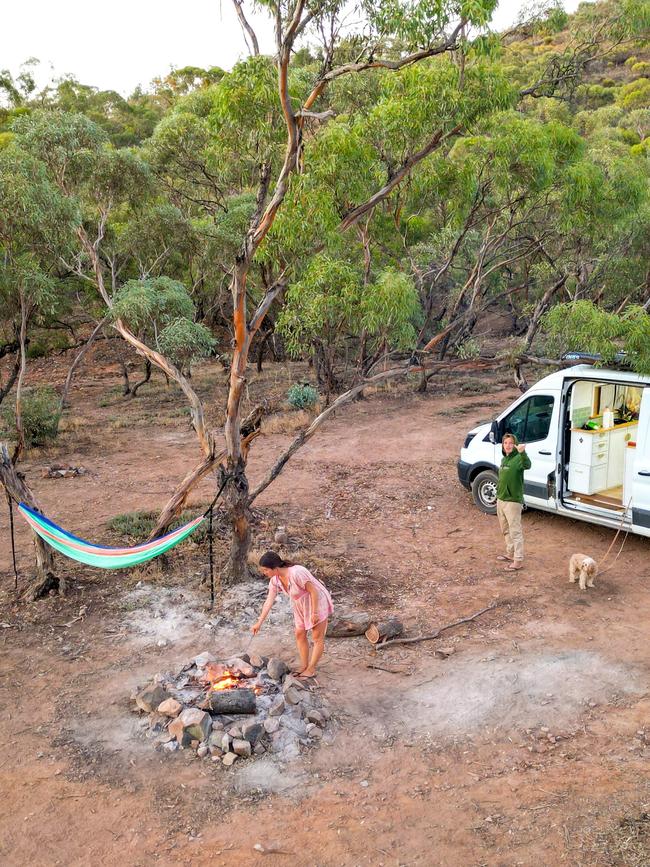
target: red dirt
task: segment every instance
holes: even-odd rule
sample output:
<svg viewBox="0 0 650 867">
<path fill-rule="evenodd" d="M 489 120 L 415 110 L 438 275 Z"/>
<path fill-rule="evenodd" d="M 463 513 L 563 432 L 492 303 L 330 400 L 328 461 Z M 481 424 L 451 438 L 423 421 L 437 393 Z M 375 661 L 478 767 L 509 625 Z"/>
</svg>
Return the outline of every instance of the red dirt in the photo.
<svg viewBox="0 0 650 867">
<path fill-rule="evenodd" d="M 567 560 L 576 549 L 602 557 L 612 537 L 610 531 L 535 512 L 525 514 L 527 569 L 511 577 L 494 560 L 501 546 L 495 519 L 481 514 L 455 479 L 455 463 L 465 431 L 516 396 L 514 391 L 487 384 L 479 395 L 391 390 L 348 407 L 304 448 L 256 505 L 262 538 L 275 523 L 286 523 L 307 564 L 326 579 L 339 606 L 401 616 L 410 635 L 421 634 L 498 601 L 497 609 L 435 641 L 373 653 L 365 639 L 329 640 L 319 680 L 335 715 L 333 743 L 312 749 L 287 767 L 265 760 L 226 768 L 189 755 L 163 756 L 136 734 L 128 697 L 134 686 L 206 649 L 230 655 L 246 640 L 241 631 L 205 629 L 204 550 L 194 547 L 171 557 L 166 572 L 157 567 L 126 575 L 70 569 L 71 588 L 67 596 L 27 605 L 13 600 L 6 510 L 0 520 L 2 588 L 2 688 L 0 860 L 7 865 L 149 864 L 298 865 L 592 865 L 649 863 L 650 847 L 618 849 L 621 817 L 642 818 L 649 802 L 645 739 L 636 733 L 650 726 L 647 694 L 650 559 L 647 540 L 630 536 L 616 565 L 586 595 L 567 582 Z M 116 381 L 114 367 L 95 368 L 77 387 L 69 429 L 55 448 L 31 455 L 22 466 L 48 514 L 81 536 L 108 539 L 104 522 L 117 513 L 158 508 L 199 454 L 187 421 L 146 391 L 129 405 L 98 406 Z M 134 586 L 139 581 L 164 596 L 164 609 L 179 625 L 174 642 L 160 648 L 155 640 L 162 622 Z M 291 436 L 272 434 L 257 441 L 249 463 L 253 485 Z M 292 657 L 293 645 L 289 622 L 262 630 L 255 650 Z M 61 460 L 90 469 L 89 476 L 56 480 L 40 478 L 41 468 Z M 29 536 L 19 522 L 17 537 L 21 574 L 30 566 Z M 203 369 L 201 383 L 222 382 L 224 374 Z M 214 487 L 207 481 L 194 497 L 204 503 Z M 433 654 L 439 645 L 456 651 L 444 661 Z M 59 381 L 59 370 L 40 368 L 40 376 Z"/>
</svg>

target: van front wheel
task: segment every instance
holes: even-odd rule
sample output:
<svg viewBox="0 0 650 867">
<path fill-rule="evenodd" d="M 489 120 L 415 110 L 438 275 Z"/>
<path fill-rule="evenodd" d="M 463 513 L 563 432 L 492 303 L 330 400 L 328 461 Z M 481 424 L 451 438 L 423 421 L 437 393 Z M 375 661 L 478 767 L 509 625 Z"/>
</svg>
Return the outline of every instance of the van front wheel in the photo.
<svg viewBox="0 0 650 867">
<path fill-rule="evenodd" d="M 472 494 L 475 503 L 481 511 L 490 514 L 496 514 L 497 498 L 497 484 L 498 478 L 497 473 L 491 470 L 486 470 L 479 472 L 472 483 Z"/>
</svg>

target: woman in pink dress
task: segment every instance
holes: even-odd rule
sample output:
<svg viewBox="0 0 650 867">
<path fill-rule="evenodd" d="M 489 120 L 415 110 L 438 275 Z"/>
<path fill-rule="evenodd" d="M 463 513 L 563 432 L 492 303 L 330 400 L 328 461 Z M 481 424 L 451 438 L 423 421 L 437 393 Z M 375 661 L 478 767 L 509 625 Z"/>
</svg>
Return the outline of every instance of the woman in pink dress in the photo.
<svg viewBox="0 0 650 867">
<path fill-rule="evenodd" d="M 259 561 L 261 572 L 270 578 L 268 595 L 258 620 L 251 628 L 254 635 L 258 632 L 272 607 L 278 592 L 284 592 L 290 597 L 295 623 L 295 635 L 301 662 L 300 670 L 296 674 L 301 677 L 313 677 L 318 663 L 324 651 L 324 642 L 328 619 L 333 611 L 332 599 L 326 587 L 304 567 L 283 559 L 274 552 L 270 551 L 263 555 Z M 310 656 L 307 632 L 312 629 L 312 647 Z"/>
</svg>

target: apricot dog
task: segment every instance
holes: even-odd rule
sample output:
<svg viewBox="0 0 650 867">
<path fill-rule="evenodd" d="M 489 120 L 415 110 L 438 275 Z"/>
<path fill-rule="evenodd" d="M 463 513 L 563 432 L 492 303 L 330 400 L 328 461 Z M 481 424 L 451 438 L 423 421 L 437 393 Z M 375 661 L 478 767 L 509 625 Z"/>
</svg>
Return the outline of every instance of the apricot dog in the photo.
<svg viewBox="0 0 650 867">
<path fill-rule="evenodd" d="M 599 570 L 596 561 L 592 558 L 586 555 L 580 553 L 576 553 L 571 556 L 569 563 L 569 578 L 570 582 L 575 582 L 577 575 L 580 589 L 585 591 L 587 587 L 594 588 L 594 578 Z"/>
</svg>

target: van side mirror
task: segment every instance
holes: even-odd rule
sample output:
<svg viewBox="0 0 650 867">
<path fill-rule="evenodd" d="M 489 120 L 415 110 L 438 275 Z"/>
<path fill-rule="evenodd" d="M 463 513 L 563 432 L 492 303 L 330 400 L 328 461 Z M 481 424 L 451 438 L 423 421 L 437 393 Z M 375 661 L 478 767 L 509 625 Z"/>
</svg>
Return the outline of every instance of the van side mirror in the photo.
<svg viewBox="0 0 650 867">
<path fill-rule="evenodd" d="M 495 419 L 491 422 L 491 426 L 489 434 L 489 439 L 491 443 L 496 444 L 498 440 L 498 436 L 499 432 L 498 427 L 498 423 Z"/>
</svg>

